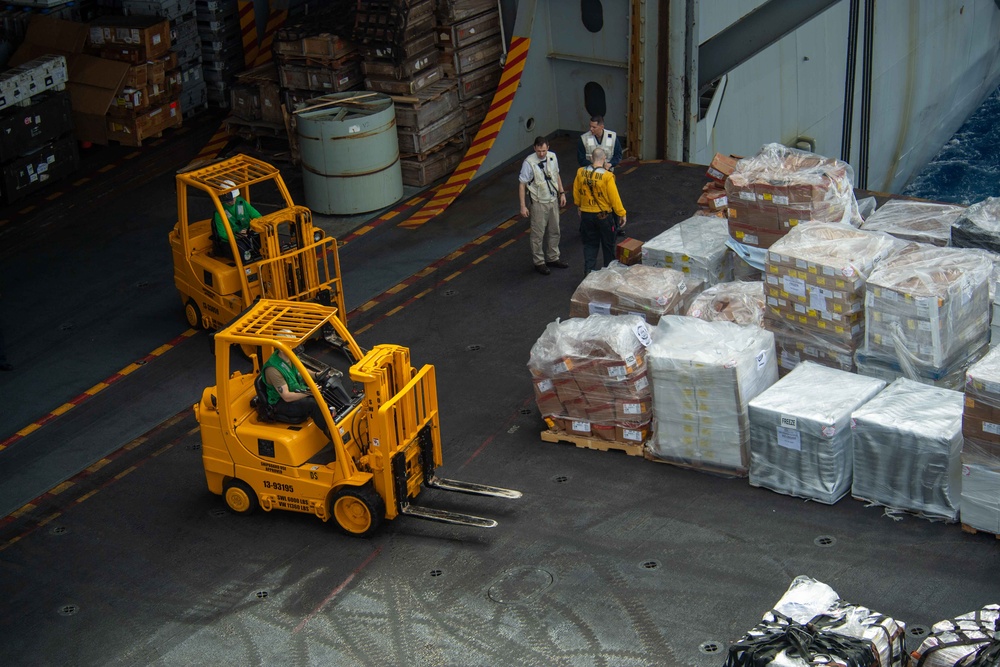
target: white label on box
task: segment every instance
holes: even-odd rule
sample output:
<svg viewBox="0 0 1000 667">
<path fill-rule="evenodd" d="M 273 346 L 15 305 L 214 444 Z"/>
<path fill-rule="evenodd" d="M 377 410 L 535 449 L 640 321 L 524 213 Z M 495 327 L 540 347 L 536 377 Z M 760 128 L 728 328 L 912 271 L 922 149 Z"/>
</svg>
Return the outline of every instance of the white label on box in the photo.
<svg viewBox="0 0 1000 667">
<path fill-rule="evenodd" d="M 757 364 L 757 369 L 759 370 L 763 369 L 766 365 L 767 361 L 767 351 L 762 351 L 757 354 L 756 358 Z"/>
<path fill-rule="evenodd" d="M 152 40 L 153 45 L 158 45 L 160 44 L 162 40 L 162 36 L 159 34 L 154 34 Z"/>
<path fill-rule="evenodd" d="M 639 403 L 624 403 L 622 405 L 624 414 L 635 415 L 641 414 L 642 410 L 642 405 Z"/>
<path fill-rule="evenodd" d="M 855 269 L 851 266 L 847 266 L 842 269 L 843 276 L 850 278 L 855 275 Z"/>
<path fill-rule="evenodd" d="M 544 393 L 549 391 L 553 389 L 553 383 L 551 379 L 546 379 L 538 382 L 537 385 L 539 391 Z"/>
<path fill-rule="evenodd" d="M 780 418 L 780 423 L 782 427 L 793 429 L 797 429 L 797 418 L 795 417 L 786 416 L 782 415 Z"/>
<path fill-rule="evenodd" d="M 782 447 L 798 451 L 801 451 L 801 446 L 800 433 L 796 430 L 779 426 L 777 429 L 777 444 Z"/>
<path fill-rule="evenodd" d="M 634 335 L 644 347 L 649 347 L 652 341 L 647 327 L 645 322 L 638 322 L 633 328 Z"/>
<path fill-rule="evenodd" d="M 643 441 L 642 440 L 642 432 L 637 430 L 623 429 L 623 438 L 627 440 L 639 442 Z"/>
<path fill-rule="evenodd" d="M 566 362 L 564 361 L 553 365 L 553 375 L 556 375 L 568 372 L 569 368 Z"/>
<path fill-rule="evenodd" d="M 588 305 L 588 310 L 589 314 L 610 315 L 611 303 L 591 302 Z"/>
<path fill-rule="evenodd" d="M 755 194 L 752 192 L 740 191 L 739 194 L 740 199 L 747 201 L 756 201 Z"/>
<path fill-rule="evenodd" d="M 635 391 L 639 392 L 645 389 L 648 385 L 648 377 L 644 376 L 635 382 Z"/>
<path fill-rule="evenodd" d="M 587 433 L 591 433 L 591 423 L 584 421 L 573 421 L 571 424 L 571 430 L 575 432 Z"/>
<path fill-rule="evenodd" d="M 37 173 L 42 174 L 48 171 L 48 166 L 51 160 L 47 160 L 47 161 L 39 164 L 37 168 Z"/>
<path fill-rule="evenodd" d="M 743 242 L 749 245 L 756 245 L 760 242 L 757 236 L 753 234 L 744 233 Z"/>
<path fill-rule="evenodd" d="M 782 285 L 784 290 L 790 294 L 801 297 L 805 297 L 805 281 L 801 279 L 786 275 L 782 277 Z"/>
<path fill-rule="evenodd" d="M 608 375 L 611 377 L 622 377 L 627 374 L 627 370 L 625 366 L 612 366 L 608 368 Z"/>
<path fill-rule="evenodd" d="M 988 422 L 983 422 L 983 431 L 990 434 L 995 435 L 1000 435 L 1000 425 Z"/>
<path fill-rule="evenodd" d="M 809 300 L 810 308 L 816 310 L 825 311 L 827 310 L 826 303 L 826 297 L 822 290 L 809 290 Z"/>
<path fill-rule="evenodd" d="M 776 204 L 785 205 L 789 205 L 789 199 L 787 196 L 777 195 L 772 195 L 772 201 Z"/>
<path fill-rule="evenodd" d="M 626 365 L 630 367 L 636 365 L 637 361 L 635 356 L 631 354 L 624 359 Z"/>
</svg>

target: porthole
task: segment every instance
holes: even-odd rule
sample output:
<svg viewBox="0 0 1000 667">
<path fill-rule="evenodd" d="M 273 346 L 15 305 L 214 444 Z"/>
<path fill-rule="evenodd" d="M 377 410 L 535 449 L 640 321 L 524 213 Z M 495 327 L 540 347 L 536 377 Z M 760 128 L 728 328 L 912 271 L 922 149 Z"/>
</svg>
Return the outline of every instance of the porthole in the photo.
<svg viewBox="0 0 1000 667">
<path fill-rule="evenodd" d="M 584 89 L 584 105 L 589 116 L 606 116 L 607 107 L 605 91 L 601 85 L 592 81 L 585 84 Z"/>
<path fill-rule="evenodd" d="M 587 30 L 593 33 L 601 32 L 603 25 L 603 6 L 601 0 L 581 0 L 581 17 L 583 24 Z"/>
</svg>

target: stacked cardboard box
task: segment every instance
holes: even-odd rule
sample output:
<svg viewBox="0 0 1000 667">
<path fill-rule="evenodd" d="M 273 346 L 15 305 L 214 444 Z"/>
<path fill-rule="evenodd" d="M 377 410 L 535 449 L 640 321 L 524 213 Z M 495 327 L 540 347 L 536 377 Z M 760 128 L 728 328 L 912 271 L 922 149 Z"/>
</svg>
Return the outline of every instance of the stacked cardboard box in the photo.
<svg viewBox="0 0 1000 667">
<path fill-rule="evenodd" d="M 532 348 L 528 365 L 532 375 L 538 409 L 554 432 L 586 439 L 615 442 L 627 445 L 642 445 L 649 437 L 652 415 L 652 406 L 645 351 L 649 343 L 649 333 L 642 318 L 634 315 L 615 316 L 595 315 L 590 318 L 551 322 Z"/>
<path fill-rule="evenodd" d="M 766 303 L 763 281 L 739 281 L 720 283 L 708 288 L 696 296 L 685 313 L 689 316 L 708 321 L 725 321 L 743 325 L 762 326 Z"/>
<path fill-rule="evenodd" d="M 501 20 L 496 3 L 485 0 L 443 0 L 438 7 L 438 42 L 443 54 L 447 75 L 456 79 L 460 98 L 464 104 L 480 97 L 489 100 L 497 88 L 502 72 L 501 60 L 505 50 L 502 34 Z M 480 102 L 471 106 L 470 119 L 485 115 L 485 108 Z"/>
<path fill-rule="evenodd" d="M 901 200 L 890 200 L 877 209 L 861 226 L 863 230 L 884 232 L 901 239 L 943 247 L 951 245 L 951 228 L 965 210 L 962 206 L 921 201 Z"/>
<path fill-rule="evenodd" d="M 853 445 L 850 425 L 852 414 L 885 387 L 885 382 L 804 361 L 790 373 L 749 402 L 749 413 L 751 436 L 749 481 L 752 486 L 768 488 L 779 493 L 811 499 L 828 504 L 834 504 L 851 489 L 853 470 Z"/>
<path fill-rule="evenodd" d="M 951 227 L 951 245 L 955 247 L 974 248 L 980 248 L 995 253 L 1000 253 L 1000 197 L 990 197 L 968 207 L 957 219 Z"/>
<path fill-rule="evenodd" d="M 961 521 L 968 526 L 1000 535 L 1000 349 L 992 349 L 987 355 L 968 369 L 965 387 L 965 400 L 962 425 L 964 440 L 961 456 L 962 469 Z"/>
<path fill-rule="evenodd" d="M 630 314 L 640 315 L 650 324 L 656 324 L 663 315 L 682 313 L 693 295 L 701 288 L 701 282 L 676 270 L 642 265 L 625 265 L 613 261 L 609 266 L 587 275 L 571 296 L 570 317 L 584 317 L 595 314 L 609 315 Z"/>
<path fill-rule="evenodd" d="M 642 264 L 649 266 L 662 267 L 675 269 L 708 286 L 732 280 L 733 268 L 733 256 L 726 244 L 729 237 L 725 220 L 714 216 L 697 215 L 678 223 L 643 244 L 642 249 Z"/>
<path fill-rule="evenodd" d="M 905 378 L 900 378 L 852 414 L 853 452 L 853 479 L 851 491 L 853 497 L 893 509 L 911 512 L 928 518 L 956 521 L 960 505 L 963 395 L 957 391 L 928 386 Z"/>
<path fill-rule="evenodd" d="M 727 211 L 730 235 L 739 243 L 758 248 L 768 248 L 791 229 L 802 222 L 811 221 L 861 223 L 853 190 L 853 169 L 846 163 L 777 144 L 768 144 L 755 156 L 738 161 L 733 172 L 726 179 Z"/>
<path fill-rule="evenodd" d="M 226 109 L 230 103 L 230 88 L 237 73 L 244 69 L 245 60 L 237 0 L 196 0 L 196 18 L 201 50 L 203 75 L 209 104 Z"/>
<path fill-rule="evenodd" d="M 811 223 L 793 228 L 785 237 L 771 246 L 767 253 L 765 284 L 767 295 L 765 326 L 775 332 L 778 350 L 796 348 L 799 341 L 783 340 L 786 333 L 802 333 L 810 340 L 819 340 L 819 348 L 845 350 L 852 356 L 863 340 L 865 283 L 877 263 L 907 244 L 884 233 L 862 231 L 843 223 Z"/>
<path fill-rule="evenodd" d="M 728 207 L 728 200 L 725 185 L 726 179 L 735 171 L 737 162 L 740 158 L 736 156 L 716 153 L 708 168 L 706 175 L 710 180 L 704 186 L 701 194 L 697 202 L 698 206 L 705 211 L 713 214 L 720 213 L 725 214 Z"/>
<path fill-rule="evenodd" d="M 684 316 L 665 316 L 653 330 L 648 362 L 653 399 L 653 414 L 657 423 L 655 435 L 647 447 L 651 454 L 661 460 L 712 472 L 743 476 L 747 475 L 750 434 L 748 402 L 778 380 L 772 333 L 758 327 L 743 327 L 730 322 L 708 322 Z"/>
<path fill-rule="evenodd" d="M 865 343 L 863 354 L 867 362 L 880 362 L 917 380 L 934 383 L 945 377 L 964 376 L 964 371 L 977 351 L 988 346 L 990 308 L 988 282 L 993 270 L 992 258 L 982 250 L 938 247 L 914 244 L 886 259 L 877 266 L 866 281 L 865 314 Z"/>
</svg>

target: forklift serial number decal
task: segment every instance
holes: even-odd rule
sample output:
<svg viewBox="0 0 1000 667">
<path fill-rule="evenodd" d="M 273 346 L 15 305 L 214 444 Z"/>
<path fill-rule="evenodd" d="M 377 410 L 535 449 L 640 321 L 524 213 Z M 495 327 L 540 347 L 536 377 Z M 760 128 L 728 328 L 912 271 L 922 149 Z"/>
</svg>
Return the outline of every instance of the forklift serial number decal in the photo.
<svg viewBox="0 0 1000 667">
<path fill-rule="evenodd" d="M 263 484 L 265 488 L 277 491 L 281 491 L 289 493 L 294 493 L 293 485 L 288 484 L 278 483 L 265 480 Z"/>
</svg>

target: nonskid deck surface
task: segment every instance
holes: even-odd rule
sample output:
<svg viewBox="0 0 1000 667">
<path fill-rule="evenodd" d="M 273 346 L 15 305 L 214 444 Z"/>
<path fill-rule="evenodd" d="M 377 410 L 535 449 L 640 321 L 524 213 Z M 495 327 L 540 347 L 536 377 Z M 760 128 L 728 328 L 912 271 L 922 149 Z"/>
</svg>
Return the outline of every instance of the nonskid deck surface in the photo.
<svg viewBox="0 0 1000 667">
<path fill-rule="evenodd" d="M 343 536 L 314 517 L 281 512 L 235 517 L 205 488 L 196 423 L 190 409 L 213 372 L 204 333 L 190 337 L 80 405 L 0 451 L 5 484 L 44 488 L 9 516 L 0 530 L 0 592 L 9 603 L 0 620 L 2 663 L 105 665 L 161 664 L 512 665 L 720 665 L 727 645 L 756 623 L 799 573 L 832 585 L 846 599 L 923 627 L 1000 600 L 997 541 L 990 535 L 967 535 L 957 526 L 904 517 L 898 521 L 849 497 L 830 507 L 750 487 L 746 480 L 721 478 L 625 455 L 542 441 L 526 364 L 531 346 L 549 322 L 568 314 L 570 296 L 583 274 L 576 214 L 564 212 L 562 252 L 571 267 L 546 277 L 533 273 L 524 221 L 502 224 L 517 212 L 514 164 L 436 220 L 415 232 L 385 223 L 342 248 L 351 325 L 364 347 L 385 341 L 410 346 L 414 363 L 437 366 L 444 458 L 441 476 L 520 490 L 523 498 L 507 500 L 427 490 L 419 504 L 497 519 L 497 529 L 477 530 L 399 517 L 367 541 Z M 692 212 L 704 168 L 660 163 L 619 170 L 631 235 L 645 240 Z M 46 472 L 67 458 L 83 459 L 96 441 L 104 453 L 47 482 Z M 81 356 L 74 371 L 95 384 L 105 369 Z M 42 414 L 56 406 L 41 395 L 29 394 L 30 407 Z M 568 144 L 553 142 L 566 165 L 572 162 Z M 113 305 L 120 296 L 108 289 L 99 296 Z M 106 253 L 126 252 L 111 238 Z M 171 192 L 155 205 L 172 207 Z M 149 273 L 165 271 L 148 258 Z"/>
</svg>

